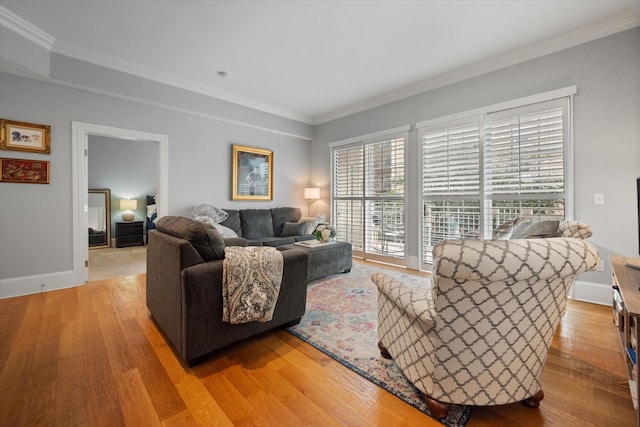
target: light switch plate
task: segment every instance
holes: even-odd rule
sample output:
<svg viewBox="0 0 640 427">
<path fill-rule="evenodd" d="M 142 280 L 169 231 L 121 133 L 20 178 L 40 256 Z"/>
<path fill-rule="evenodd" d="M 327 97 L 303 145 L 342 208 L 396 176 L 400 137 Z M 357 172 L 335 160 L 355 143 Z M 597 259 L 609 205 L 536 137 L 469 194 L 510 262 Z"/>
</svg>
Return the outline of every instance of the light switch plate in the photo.
<svg viewBox="0 0 640 427">
<path fill-rule="evenodd" d="M 604 199 L 604 194 L 602 193 L 595 193 L 594 196 L 594 204 L 599 205 L 603 205 L 605 204 Z"/>
</svg>

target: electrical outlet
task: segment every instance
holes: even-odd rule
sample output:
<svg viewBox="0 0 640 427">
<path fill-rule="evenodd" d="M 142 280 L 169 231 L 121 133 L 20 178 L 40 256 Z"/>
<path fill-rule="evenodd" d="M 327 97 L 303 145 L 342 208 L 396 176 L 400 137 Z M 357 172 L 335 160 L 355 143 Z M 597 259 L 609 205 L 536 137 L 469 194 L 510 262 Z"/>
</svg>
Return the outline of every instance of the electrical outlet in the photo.
<svg viewBox="0 0 640 427">
<path fill-rule="evenodd" d="M 598 264 L 597 271 L 605 271 L 604 264 L 604 260 L 600 259 L 599 266 Z"/>
</svg>

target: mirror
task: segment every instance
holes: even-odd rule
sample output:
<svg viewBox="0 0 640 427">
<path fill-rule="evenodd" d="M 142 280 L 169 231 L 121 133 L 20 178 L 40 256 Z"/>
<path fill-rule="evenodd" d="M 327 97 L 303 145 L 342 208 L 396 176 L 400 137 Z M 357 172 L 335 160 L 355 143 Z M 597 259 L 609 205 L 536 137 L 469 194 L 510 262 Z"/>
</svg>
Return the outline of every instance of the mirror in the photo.
<svg viewBox="0 0 640 427">
<path fill-rule="evenodd" d="M 111 227 L 110 196 L 110 189 L 88 189 L 88 203 L 87 207 L 88 215 L 88 243 L 90 249 L 110 247 L 111 243 L 110 231 Z"/>
</svg>

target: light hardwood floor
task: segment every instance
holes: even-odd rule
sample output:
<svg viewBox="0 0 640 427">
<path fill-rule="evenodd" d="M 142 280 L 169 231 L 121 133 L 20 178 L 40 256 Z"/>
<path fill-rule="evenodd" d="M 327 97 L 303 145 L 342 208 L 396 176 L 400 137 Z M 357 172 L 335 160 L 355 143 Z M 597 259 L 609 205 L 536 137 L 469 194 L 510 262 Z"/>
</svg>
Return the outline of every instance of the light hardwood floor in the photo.
<svg viewBox="0 0 640 427">
<path fill-rule="evenodd" d="M 187 368 L 180 363 L 149 317 L 145 305 L 145 274 L 87 283 L 85 286 L 29 296 L 0 300 L 0 426 L 385 426 L 436 426 L 440 424 L 285 331 L 268 333 L 222 350 L 197 367 Z M 609 308 L 578 302 L 571 302 L 556 336 L 543 372 L 545 398 L 537 411 L 518 404 L 475 409 L 468 426 L 632 426 L 635 420 L 624 371 L 622 356 Z"/>
</svg>

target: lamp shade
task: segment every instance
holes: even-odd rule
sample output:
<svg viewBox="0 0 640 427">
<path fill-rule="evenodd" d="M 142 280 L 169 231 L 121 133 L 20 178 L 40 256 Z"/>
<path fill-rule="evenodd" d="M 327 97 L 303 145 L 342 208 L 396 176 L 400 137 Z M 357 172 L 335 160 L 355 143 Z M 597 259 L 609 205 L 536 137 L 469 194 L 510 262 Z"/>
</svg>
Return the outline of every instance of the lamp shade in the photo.
<svg viewBox="0 0 640 427">
<path fill-rule="evenodd" d="M 120 209 L 123 210 L 136 210 L 137 208 L 137 200 L 124 199 L 120 199 Z"/>
<path fill-rule="evenodd" d="M 304 198 L 307 200 L 315 200 L 320 199 L 320 189 L 318 188 L 312 187 L 314 188 L 305 188 L 304 191 Z"/>
</svg>

